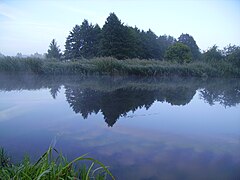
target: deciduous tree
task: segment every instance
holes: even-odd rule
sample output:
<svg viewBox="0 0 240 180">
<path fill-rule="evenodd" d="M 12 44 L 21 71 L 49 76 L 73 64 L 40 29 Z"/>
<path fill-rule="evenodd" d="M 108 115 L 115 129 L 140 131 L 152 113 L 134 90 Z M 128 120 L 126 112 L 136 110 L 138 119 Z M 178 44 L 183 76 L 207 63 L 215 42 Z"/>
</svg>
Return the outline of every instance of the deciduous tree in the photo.
<svg viewBox="0 0 240 180">
<path fill-rule="evenodd" d="M 207 50 L 207 51 L 203 53 L 203 58 L 204 60 L 209 62 L 212 61 L 218 61 L 223 59 L 223 57 L 222 52 L 217 48 L 219 47 L 215 45 L 213 46 Z"/>
<path fill-rule="evenodd" d="M 200 58 L 201 53 L 200 52 L 199 48 L 196 43 L 196 42 L 192 36 L 188 34 L 181 34 L 179 38 L 178 37 L 178 42 L 182 43 L 186 45 L 190 48 L 193 58 L 193 60 L 199 60 Z"/>
<path fill-rule="evenodd" d="M 189 63 L 192 59 L 192 57 L 191 52 L 189 47 L 182 43 L 176 42 L 178 43 L 176 43 L 168 48 L 166 51 L 165 57 L 166 59 L 171 61 L 175 61 L 181 64 L 185 63 Z"/>
</svg>

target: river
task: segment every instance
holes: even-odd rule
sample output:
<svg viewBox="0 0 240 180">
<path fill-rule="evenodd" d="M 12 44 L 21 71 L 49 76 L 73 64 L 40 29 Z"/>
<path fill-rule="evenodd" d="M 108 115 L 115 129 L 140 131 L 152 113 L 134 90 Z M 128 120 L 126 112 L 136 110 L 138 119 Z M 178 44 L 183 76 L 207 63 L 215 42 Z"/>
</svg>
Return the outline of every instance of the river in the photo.
<svg viewBox="0 0 240 180">
<path fill-rule="evenodd" d="M 216 79 L 178 78 L 151 78 L 95 76 L 90 77 L 60 76 L 8 75 L 0 74 L 0 146 L 4 147 L 14 162 L 18 162 L 27 154 L 35 161 L 51 145 L 62 151 L 70 160 L 88 152 L 89 156 L 99 160 L 109 167 L 116 179 L 236 179 L 240 179 L 240 79 Z"/>
</svg>

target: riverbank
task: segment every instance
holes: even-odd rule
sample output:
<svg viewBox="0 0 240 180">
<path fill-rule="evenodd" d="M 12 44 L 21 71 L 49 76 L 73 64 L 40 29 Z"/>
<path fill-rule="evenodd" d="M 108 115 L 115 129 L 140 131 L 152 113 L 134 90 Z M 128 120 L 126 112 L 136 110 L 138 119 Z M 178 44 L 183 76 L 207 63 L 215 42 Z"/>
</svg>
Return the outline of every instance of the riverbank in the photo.
<svg viewBox="0 0 240 180">
<path fill-rule="evenodd" d="M 205 62 L 201 61 L 184 64 L 175 63 L 166 61 L 150 60 L 131 59 L 123 60 L 118 60 L 114 58 L 109 57 L 105 58 L 96 58 L 88 60 L 87 59 L 71 61 L 60 61 L 43 59 L 25 58 L 19 58 L 5 57 L 0 59 L 0 72 L 7 72 L 12 73 L 27 72 L 35 74 L 58 75 L 115 75 L 126 75 L 149 76 L 170 76 L 193 77 L 240 77 L 240 69 L 225 61 L 211 62 Z"/>
<path fill-rule="evenodd" d="M 21 163 L 16 165 L 11 163 L 10 159 L 3 149 L 0 147 L 0 179 L 82 179 L 87 180 L 91 179 L 102 180 L 106 178 L 108 174 L 113 180 L 114 178 L 113 176 L 106 166 L 97 160 L 87 157 L 87 154 L 81 156 L 71 161 L 67 161 L 66 157 L 53 148 L 49 148 L 39 159 L 36 163 L 32 163 L 27 156 Z M 77 166 L 79 162 L 83 162 L 82 161 L 86 162 L 90 162 L 90 166 L 87 168 L 85 164 L 81 164 L 81 166 Z M 93 166 L 97 165 L 98 167 Z"/>
</svg>

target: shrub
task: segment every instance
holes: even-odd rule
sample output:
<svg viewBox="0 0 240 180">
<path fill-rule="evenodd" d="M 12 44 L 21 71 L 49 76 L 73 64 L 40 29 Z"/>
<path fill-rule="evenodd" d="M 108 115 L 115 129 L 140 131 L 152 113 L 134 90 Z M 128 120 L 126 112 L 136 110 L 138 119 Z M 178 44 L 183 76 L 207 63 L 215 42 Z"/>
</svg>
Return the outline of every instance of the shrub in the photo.
<svg viewBox="0 0 240 180">
<path fill-rule="evenodd" d="M 185 45 L 182 43 L 175 43 L 166 50 L 165 58 L 168 60 L 173 61 L 175 61 L 181 64 L 185 63 L 189 63 L 192 59 L 192 56 L 190 48 L 186 45 Z"/>
</svg>

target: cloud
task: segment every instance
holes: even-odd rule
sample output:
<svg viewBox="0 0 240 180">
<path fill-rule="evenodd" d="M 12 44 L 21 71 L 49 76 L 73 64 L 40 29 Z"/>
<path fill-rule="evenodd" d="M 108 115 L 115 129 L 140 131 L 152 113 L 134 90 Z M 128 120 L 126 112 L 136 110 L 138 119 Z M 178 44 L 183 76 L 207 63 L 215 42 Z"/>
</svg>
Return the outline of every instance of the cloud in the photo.
<svg viewBox="0 0 240 180">
<path fill-rule="evenodd" d="M 19 106 L 13 106 L 5 109 L 1 110 L 0 111 L 0 122 L 3 121 L 7 120 L 12 119 L 22 114 L 23 112 L 24 114 L 24 110 Z"/>
<path fill-rule="evenodd" d="M 18 11 L 17 10 L 13 8 L 8 6 L 7 4 L 1 3 L 0 4 L 0 16 L 1 16 L 10 20 L 16 20 L 17 18 Z"/>
<path fill-rule="evenodd" d="M 77 4 L 73 4 L 71 5 L 68 3 L 58 3 L 56 6 L 56 3 L 55 5 L 54 3 L 55 9 L 57 5 L 57 10 L 58 9 L 60 9 L 65 10 L 63 11 L 70 13 L 68 12 L 80 14 L 86 16 L 97 16 L 97 13 L 94 11 L 86 9 L 80 8 L 79 8 L 81 4 L 82 3 L 78 3 L 74 2 Z"/>
</svg>

